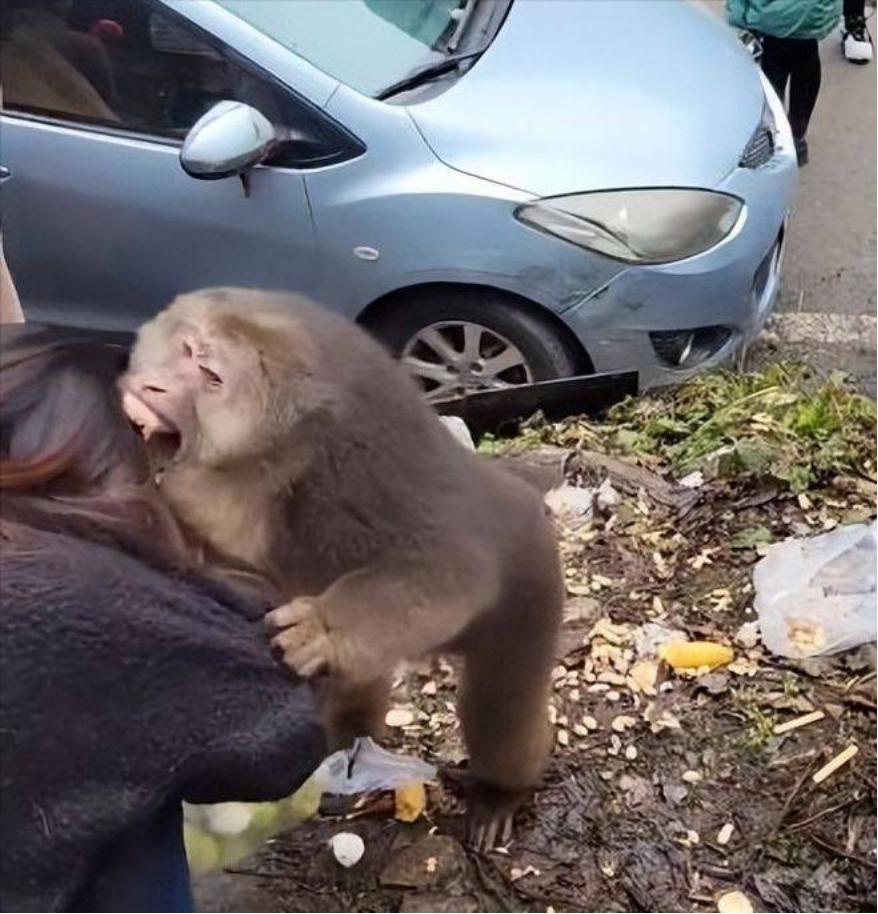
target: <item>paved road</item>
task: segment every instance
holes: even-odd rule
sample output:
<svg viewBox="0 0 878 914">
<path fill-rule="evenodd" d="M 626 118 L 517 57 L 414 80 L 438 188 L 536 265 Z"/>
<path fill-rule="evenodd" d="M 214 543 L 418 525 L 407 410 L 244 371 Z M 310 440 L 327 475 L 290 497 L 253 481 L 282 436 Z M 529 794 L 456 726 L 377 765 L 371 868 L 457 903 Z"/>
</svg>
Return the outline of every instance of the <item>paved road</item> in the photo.
<svg viewBox="0 0 878 914">
<path fill-rule="evenodd" d="M 842 57 L 838 35 L 833 34 L 822 43 L 823 83 L 809 133 L 810 164 L 802 170 L 797 207 L 792 223 L 780 309 L 848 314 L 876 314 L 876 71 L 876 62 L 863 66 L 852 65 Z"/>
<path fill-rule="evenodd" d="M 875 260 L 876 228 L 876 63 L 856 67 L 842 57 L 839 34 L 835 31 L 822 43 L 823 83 L 809 133 L 810 164 L 802 170 L 798 197 L 787 250 L 782 291 L 778 307 L 782 311 L 826 312 L 845 315 L 876 314 Z M 706 0 L 706 6 L 723 16 L 723 3 L 718 0 Z M 878 29 L 874 16 L 869 24 Z"/>
</svg>

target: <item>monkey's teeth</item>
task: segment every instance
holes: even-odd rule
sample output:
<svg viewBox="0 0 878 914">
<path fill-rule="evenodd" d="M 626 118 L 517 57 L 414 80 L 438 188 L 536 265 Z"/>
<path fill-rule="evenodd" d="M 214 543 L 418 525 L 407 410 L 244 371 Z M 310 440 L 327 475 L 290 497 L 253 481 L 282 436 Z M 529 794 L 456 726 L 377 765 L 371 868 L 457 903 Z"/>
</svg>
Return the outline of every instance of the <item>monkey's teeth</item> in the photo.
<svg viewBox="0 0 878 914">
<path fill-rule="evenodd" d="M 127 391 L 123 395 L 123 407 L 129 419 L 137 428 L 144 439 L 148 441 L 153 434 L 160 431 L 168 431 L 167 423 L 138 397 Z"/>
</svg>

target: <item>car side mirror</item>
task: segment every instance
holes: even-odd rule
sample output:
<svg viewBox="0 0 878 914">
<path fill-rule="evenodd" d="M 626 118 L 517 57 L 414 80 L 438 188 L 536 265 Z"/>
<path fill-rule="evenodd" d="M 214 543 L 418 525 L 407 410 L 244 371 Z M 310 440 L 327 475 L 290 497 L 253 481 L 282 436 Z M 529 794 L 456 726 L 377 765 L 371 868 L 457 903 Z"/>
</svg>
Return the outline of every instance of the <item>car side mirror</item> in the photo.
<svg viewBox="0 0 878 914">
<path fill-rule="evenodd" d="M 180 155 L 181 166 L 187 174 L 194 178 L 209 180 L 224 178 L 240 174 L 264 161 L 278 143 L 275 129 L 265 116 L 249 105 L 236 101 L 225 100 L 216 104 L 194 124 L 185 138 Z"/>
</svg>

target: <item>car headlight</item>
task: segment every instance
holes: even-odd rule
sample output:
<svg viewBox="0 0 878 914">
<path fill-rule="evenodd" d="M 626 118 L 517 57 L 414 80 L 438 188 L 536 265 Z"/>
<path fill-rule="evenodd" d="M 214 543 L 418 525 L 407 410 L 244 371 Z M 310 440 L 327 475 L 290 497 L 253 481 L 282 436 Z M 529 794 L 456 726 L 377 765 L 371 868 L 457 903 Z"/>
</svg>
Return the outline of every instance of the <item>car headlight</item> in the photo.
<svg viewBox="0 0 878 914">
<path fill-rule="evenodd" d="M 671 262 L 699 254 L 711 248 L 728 236 L 736 225 L 743 209 L 742 200 L 727 194 L 698 189 L 648 188 L 578 194 L 544 199 L 517 207 L 514 216 L 523 223 L 582 247 L 627 263 L 656 264 Z"/>
</svg>

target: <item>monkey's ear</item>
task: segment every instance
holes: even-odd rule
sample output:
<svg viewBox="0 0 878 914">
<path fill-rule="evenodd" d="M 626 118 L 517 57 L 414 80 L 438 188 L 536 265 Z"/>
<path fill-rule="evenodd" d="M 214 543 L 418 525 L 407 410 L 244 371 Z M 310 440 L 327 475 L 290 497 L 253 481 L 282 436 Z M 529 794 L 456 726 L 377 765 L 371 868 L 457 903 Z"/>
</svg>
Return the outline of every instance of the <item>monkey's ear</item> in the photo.
<svg viewBox="0 0 878 914">
<path fill-rule="evenodd" d="M 258 353 L 260 361 L 267 376 L 274 384 L 281 385 L 311 377 L 318 373 L 319 361 L 318 347 L 311 335 L 301 322 L 289 315 L 269 313 L 243 317 L 237 314 L 223 315 L 219 328 L 221 333 L 236 342 L 251 346 Z"/>
</svg>

